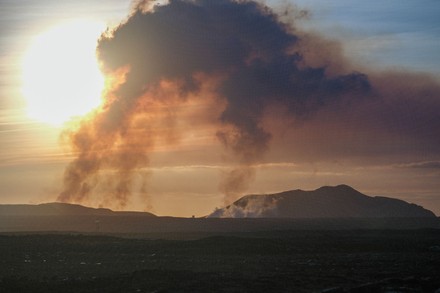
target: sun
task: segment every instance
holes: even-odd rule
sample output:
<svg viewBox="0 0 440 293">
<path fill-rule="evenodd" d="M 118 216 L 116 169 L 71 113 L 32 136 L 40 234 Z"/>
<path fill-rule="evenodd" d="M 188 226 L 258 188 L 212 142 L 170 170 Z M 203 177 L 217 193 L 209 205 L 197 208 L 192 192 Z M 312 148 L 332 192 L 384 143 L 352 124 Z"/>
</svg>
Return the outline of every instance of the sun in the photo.
<svg viewBox="0 0 440 293">
<path fill-rule="evenodd" d="M 96 53 L 97 40 L 106 27 L 98 22 L 83 20 L 76 20 L 58 25 L 35 37 L 23 59 L 22 74 L 22 93 L 26 100 L 28 117 L 35 120 L 56 126 L 60 125 L 74 117 L 86 114 L 101 103 L 101 93 L 104 88 L 104 78 L 99 69 Z"/>
</svg>

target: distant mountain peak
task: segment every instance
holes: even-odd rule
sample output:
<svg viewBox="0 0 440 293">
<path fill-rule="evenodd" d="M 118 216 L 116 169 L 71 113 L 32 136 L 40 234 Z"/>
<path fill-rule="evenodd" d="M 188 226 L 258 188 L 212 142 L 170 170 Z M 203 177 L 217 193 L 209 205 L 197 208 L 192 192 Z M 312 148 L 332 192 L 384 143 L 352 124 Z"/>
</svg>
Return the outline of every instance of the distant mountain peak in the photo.
<svg viewBox="0 0 440 293">
<path fill-rule="evenodd" d="M 361 193 L 352 187 L 348 185 L 342 184 L 339 185 L 335 186 L 323 186 L 317 189 L 316 190 L 316 191 L 321 190 L 334 190 L 348 192 L 352 192 Z"/>
<path fill-rule="evenodd" d="M 224 217 L 241 218 L 245 217 L 288 218 L 375 218 L 398 217 L 435 217 L 434 213 L 420 206 L 408 203 L 402 200 L 384 197 L 374 197 L 368 196 L 347 185 L 341 185 L 335 186 L 324 186 L 312 191 L 294 190 L 265 195 L 247 195 L 239 199 L 232 204 L 224 208 L 216 210 L 207 217 Z"/>
</svg>

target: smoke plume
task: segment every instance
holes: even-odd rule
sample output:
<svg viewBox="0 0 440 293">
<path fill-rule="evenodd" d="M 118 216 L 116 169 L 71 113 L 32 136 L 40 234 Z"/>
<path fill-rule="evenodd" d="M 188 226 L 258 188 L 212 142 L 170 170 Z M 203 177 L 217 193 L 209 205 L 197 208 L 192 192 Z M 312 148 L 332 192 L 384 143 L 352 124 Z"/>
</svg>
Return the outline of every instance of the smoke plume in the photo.
<svg viewBox="0 0 440 293">
<path fill-rule="evenodd" d="M 369 108 L 365 123 L 373 121 L 372 116 L 378 115 L 388 131 L 398 132 L 404 128 L 393 129 L 394 124 L 381 116 L 393 117 L 396 113 L 409 109 L 393 109 L 397 104 L 386 97 L 396 97 L 395 88 L 388 93 L 384 82 L 379 79 L 377 88 L 366 74 L 347 71 L 348 62 L 343 58 L 338 45 L 317 36 L 301 33 L 292 22 L 283 22 L 281 17 L 264 5 L 253 1 L 211 0 L 171 0 L 167 4 L 152 6 L 150 1 L 139 1 L 130 17 L 111 32 L 100 39 L 97 51 L 104 72 L 117 80 L 105 95 L 104 107 L 82 121 L 77 128 L 65 133 L 77 156 L 65 171 L 64 188 L 58 199 L 62 201 L 84 202 L 98 189 L 105 191 L 101 202 L 116 202 L 121 207 L 125 206 L 137 185 L 145 186 L 148 175 L 141 172 L 149 163 L 149 154 L 159 140 L 176 145 L 179 141 L 179 114 L 171 110 L 177 105 L 181 105 L 195 99 L 205 99 L 211 103 L 210 111 L 216 114 L 217 137 L 236 167 L 224 173 L 219 188 L 225 195 L 225 201 L 230 202 L 247 189 L 255 174 L 254 166 L 260 162 L 268 151 L 272 135 L 265 125 L 265 117 L 272 106 L 282 109 L 282 117 L 288 121 L 305 121 L 324 109 L 336 109 L 337 117 L 353 110 L 363 115 L 362 105 L 376 105 Z M 407 97 L 414 103 L 422 106 L 422 101 Z M 431 99 L 435 109 L 439 109 L 438 100 Z M 158 113 L 158 107 L 166 110 Z"/>
</svg>

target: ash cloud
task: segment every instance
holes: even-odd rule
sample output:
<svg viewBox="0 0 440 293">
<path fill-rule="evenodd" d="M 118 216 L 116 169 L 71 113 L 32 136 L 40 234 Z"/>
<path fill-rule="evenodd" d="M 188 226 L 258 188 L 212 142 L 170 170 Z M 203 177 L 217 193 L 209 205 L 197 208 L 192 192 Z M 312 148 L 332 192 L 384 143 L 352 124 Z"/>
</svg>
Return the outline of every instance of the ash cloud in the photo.
<svg viewBox="0 0 440 293">
<path fill-rule="evenodd" d="M 375 105 L 363 123 L 374 123 L 373 117 L 378 114 L 388 132 L 405 130 L 407 125 L 394 125 L 381 116 L 393 117 L 411 109 L 394 109 L 397 104 L 389 103 L 388 96 L 395 97 L 396 89 L 387 90 L 386 82 L 379 80 L 379 87 L 375 86 L 366 74 L 346 71 L 348 63 L 342 58 L 337 45 L 327 46 L 313 46 L 317 44 L 327 44 L 323 38 L 302 33 L 291 23 L 283 22 L 286 16 L 279 16 L 262 4 L 253 1 L 211 0 L 173 0 L 165 5 L 152 6 L 150 1 L 139 1 L 130 17 L 108 35 L 101 38 L 97 50 L 104 72 L 111 75 L 123 71 L 123 81 L 105 96 L 105 106 L 93 116 L 83 121 L 79 128 L 66 134 L 78 156 L 66 170 L 64 189 L 58 199 L 62 201 L 82 201 L 90 197 L 92 192 L 99 184 L 102 170 L 111 169 L 115 177 L 107 199 L 115 198 L 122 208 L 131 197 L 133 182 L 133 174 L 148 165 L 148 154 L 154 147 L 155 142 L 166 137 L 177 137 L 170 143 L 178 143 L 178 135 L 170 122 L 169 129 L 158 132 L 154 126 L 163 121 L 175 121 L 176 117 L 172 112 L 168 118 L 155 118 L 151 104 L 173 105 L 185 102 L 195 97 L 212 99 L 213 108 L 221 108 L 217 122 L 217 138 L 237 166 L 225 174 L 220 183 L 220 189 L 225 195 L 226 202 L 230 202 L 246 190 L 255 175 L 254 165 L 262 161 L 269 148 L 272 134 L 265 124 L 266 110 L 273 106 L 281 108 L 287 125 L 292 121 L 306 121 L 324 109 L 334 109 L 339 115 L 343 115 L 352 108 L 363 113 L 357 105 Z M 419 106 L 423 104 L 420 100 L 411 100 Z M 172 95 L 166 94 L 171 86 Z"/>
</svg>

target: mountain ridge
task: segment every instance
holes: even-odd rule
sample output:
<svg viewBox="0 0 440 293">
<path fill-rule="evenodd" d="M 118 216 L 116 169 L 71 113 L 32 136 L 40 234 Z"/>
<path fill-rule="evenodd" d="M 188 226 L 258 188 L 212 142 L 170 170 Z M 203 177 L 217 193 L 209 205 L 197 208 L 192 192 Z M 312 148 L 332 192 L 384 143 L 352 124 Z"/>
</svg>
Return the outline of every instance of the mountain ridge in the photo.
<svg viewBox="0 0 440 293">
<path fill-rule="evenodd" d="M 287 191 L 271 194 L 253 194 L 244 196 L 239 199 L 230 205 L 220 209 L 217 209 L 206 217 L 217 218 L 266 218 L 359 218 L 377 218 L 400 217 L 437 217 L 433 212 L 415 204 L 398 199 L 379 196 L 372 197 L 364 194 L 347 185 L 339 185 L 337 186 L 324 186 L 312 191 L 305 191 L 300 189 Z"/>
<path fill-rule="evenodd" d="M 135 215 L 157 217 L 153 214 L 148 212 L 122 211 L 116 211 L 106 208 L 95 208 L 83 206 L 84 205 L 57 202 L 48 202 L 50 203 L 34 204 L 0 204 L 0 216 L 53 216 L 57 215 L 62 216 L 100 216 L 123 215 Z"/>
</svg>

